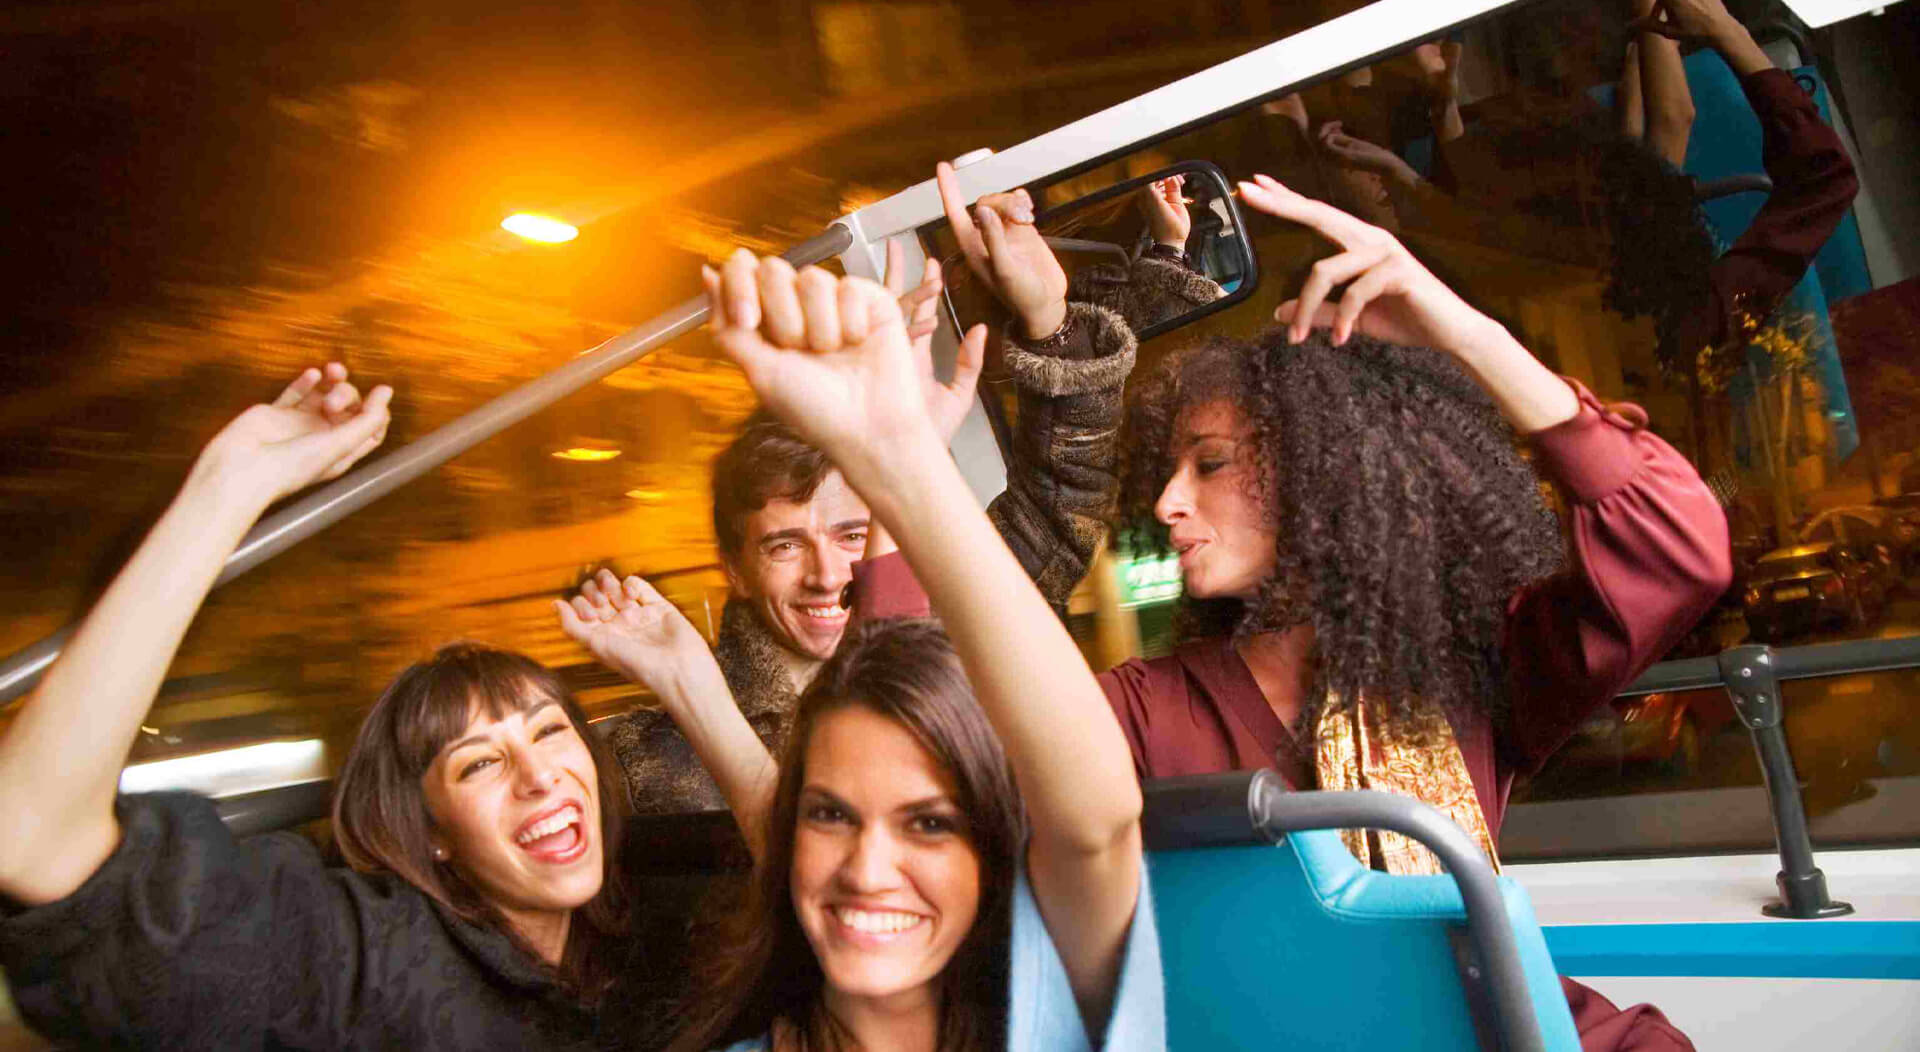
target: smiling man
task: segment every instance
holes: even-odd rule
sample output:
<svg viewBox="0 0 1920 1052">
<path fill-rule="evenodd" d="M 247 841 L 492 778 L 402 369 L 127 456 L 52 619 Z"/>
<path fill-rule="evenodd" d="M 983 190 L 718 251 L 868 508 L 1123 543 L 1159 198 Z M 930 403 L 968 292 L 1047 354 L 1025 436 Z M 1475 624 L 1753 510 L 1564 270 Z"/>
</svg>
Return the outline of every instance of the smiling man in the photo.
<svg viewBox="0 0 1920 1052">
<path fill-rule="evenodd" d="M 713 474 L 713 524 L 730 590 L 714 652 L 739 707 L 776 755 L 798 696 L 823 662 L 832 656 L 850 619 L 845 598 L 853 564 L 863 556 L 869 528 L 869 509 L 821 453 L 778 422 L 757 412 L 715 462 Z M 640 813 L 670 813 L 723 808 L 726 802 L 688 743 L 663 710 L 637 710 L 611 728 L 610 740 L 626 773 L 635 808 Z"/>
</svg>

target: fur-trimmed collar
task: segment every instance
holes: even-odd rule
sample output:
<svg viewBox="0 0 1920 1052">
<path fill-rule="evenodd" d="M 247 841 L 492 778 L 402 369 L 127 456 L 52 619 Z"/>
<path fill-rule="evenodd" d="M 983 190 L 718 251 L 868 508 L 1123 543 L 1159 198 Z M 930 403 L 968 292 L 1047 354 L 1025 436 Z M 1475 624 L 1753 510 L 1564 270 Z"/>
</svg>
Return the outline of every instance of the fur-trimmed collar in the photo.
<svg viewBox="0 0 1920 1052">
<path fill-rule="evenodd" d="M 724 606 L 714 652 L 740 711 L 750 719 L 777 714 L 783 726 L 790 719 L 799 694 L 807 686 L 805 682 L 795 683 L 789 671 L 790 654 L 766 628 L 749 603 L 730 599 Z"/>
</svg>

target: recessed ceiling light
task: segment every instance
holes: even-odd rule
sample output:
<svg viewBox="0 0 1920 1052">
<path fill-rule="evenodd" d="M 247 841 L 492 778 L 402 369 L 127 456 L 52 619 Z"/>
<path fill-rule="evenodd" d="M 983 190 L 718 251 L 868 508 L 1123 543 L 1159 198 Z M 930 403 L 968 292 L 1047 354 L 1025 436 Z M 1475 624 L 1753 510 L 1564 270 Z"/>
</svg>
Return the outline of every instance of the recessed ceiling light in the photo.
<svg viewBox="0 0 1920 1052">
<path fill-rule="evenodd" d="M 601 462 L 611 460 L 620 456 L 622 451 L 618 449 L 603 449 L 584 447 L 572 447 L 552 452 L 552 456 L 558 459 L 581 462 Z"/>
<path fill-rule="evenodd" d="M 501 227 L 521 237 L 541 243 L 556 244 L 571 241 L 577 237 L 579 232 L 577 228 L 565 222 L 549 217 L 525 213 L 516 213 L 501 221 Z"/>
</svg>

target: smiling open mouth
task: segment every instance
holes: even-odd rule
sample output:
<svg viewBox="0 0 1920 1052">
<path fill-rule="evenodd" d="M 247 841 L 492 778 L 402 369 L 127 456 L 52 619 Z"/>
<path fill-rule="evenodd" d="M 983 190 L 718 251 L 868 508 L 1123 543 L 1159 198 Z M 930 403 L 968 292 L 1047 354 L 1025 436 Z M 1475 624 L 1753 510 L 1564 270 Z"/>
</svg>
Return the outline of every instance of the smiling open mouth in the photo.
<svg viewBox="0 0 1920 1052">
<path fill-rule="evenodd" d="M 833 604 L 803 605 L 798 608 L 809 618 L 818 621 L 836 621 L 845 619 L 848 613 L 847 607 L 838 603 Z"/>
<path fill-rule="evenodd" d="M 569 803 L 553 813 L 529 823 L 515 835 L 514 840 L 519 847 L 544 860 L 558 862 L 570 861 L 584 851 L 587 842 L 581 809 L 576 805 Z"/>
<path fill-rule="evenodd" d="M 839 924 L 862 936 L 889 938 L 917 928 L 928 920 L 925 916 L 908 912 L 864 910 L 845 907 L 833 907 L 828 910 Z"/>
</svg>

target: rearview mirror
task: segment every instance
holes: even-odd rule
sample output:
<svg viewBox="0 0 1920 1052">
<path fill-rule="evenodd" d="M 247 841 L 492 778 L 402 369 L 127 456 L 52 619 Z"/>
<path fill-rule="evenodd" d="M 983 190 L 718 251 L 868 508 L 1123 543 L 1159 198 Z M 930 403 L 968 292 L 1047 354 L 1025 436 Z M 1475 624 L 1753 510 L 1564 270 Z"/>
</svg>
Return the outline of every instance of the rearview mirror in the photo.
<svg viewBox="0 0 1920 1052">
<path fill-rule="evenodd" d="M 1258 283 L 1257 267 L 1237 204 L 1223 171 L 1207 161 L 1186 161 L 1038 211 L 1034 222 L 1069 278 L 1068 298 L 1112 306 L 1120 300 L 1137 337 L 1142 341 L 1220 311 L 1250 296 Z M 957 251 L 944 252 L 949 306 L 962 332 L 974 323 L 999 321 L 992 299 L 976 289 Z M 1215 299 L 1196 304 L 1189 299 L 1133 294 L 1154 265 L 1182 267 L 1217 287 Z M 1162 193 L 1174 222 L 1157 226 L 1150 217 L 1154 194 Z M 942 223 L 934 237 L 944 248 L 952 246 L 951 232 Z M 1172 234 L 1183 211 L 1187 227 L 1183 244 Z M 1166 187 L 1166 180 L 1178 180 L 1177 187 Z"/>
<path fill-rule="evenodd" d="M 1155 228 L 1149 216 L 1155 194 L 1171 189 L 1183 203 L 1189 227 L 1178 257 L 1179 264 L 1219 286 L 1222 295 L 1210 302 L 1149 319 L 1133 318 L 1136 336 L 1143 340 L 1215 313 L 1251 295 L 1257 283 L 1257 266 L 1231 188 L 1222 170 L 1207 161 L 1188 161 L 1119 183 L 1036 214 L 1036 224 L 1069 277 L 1070 290 L 1084 289 L 1095 281 L 1126 282 L 1135 263 L 1146 255 L 1173 261 L 1173 254 L 1164 248 L 1156 250 Z M 1176 187 L 1165 187 L 1168 180 L 1177 180 Z"/>
</svg>

